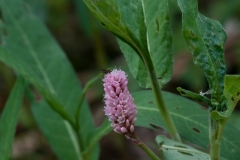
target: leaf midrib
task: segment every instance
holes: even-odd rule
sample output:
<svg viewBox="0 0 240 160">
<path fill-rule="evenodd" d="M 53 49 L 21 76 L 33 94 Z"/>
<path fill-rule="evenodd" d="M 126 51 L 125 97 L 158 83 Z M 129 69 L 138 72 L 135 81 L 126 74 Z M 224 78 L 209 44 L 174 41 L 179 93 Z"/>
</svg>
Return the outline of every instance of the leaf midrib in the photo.
<svg viewBox="0 0 240 160">
<path fill-rule="evenodd" d="M 212 59 L 209 54 L 209 50 L 208 50 L 204 41 L 203 38 L 200 33 L 201 33 L 197 24 L 197 18 L 195 18 L 195 23 L 197 27 L 197 29 L 200 35 L 202 41 L 204 45 L 204 47 L 206 50 L 208 54 L 206 55 L 209 57 L 212 67 L 213 65 L 214 70 L 214 74 L 215 76 L 213 77 L 216 77 L 217 83 L 214 84 L 217 85 L 217 92 L 216 90 L 217 93 L 218 98 L 217 96 L 218 99 L 216 100 L 219 101 L 219 96 L 218 92 L 219 94 L 219 90 L 218 79 L 219 81 L 217 74 L 217 72 L 215 71 L 217 71 L 214 64 Z M 198 11 L 198 15 L 197 15 L 201 21 L 205 24 L 205 23 L 201 18 L 199 14 L 199 13 Z M 206 32 L 207 31 L 205 31 L 204 36 Z"/>
<path fill-rule="evenodd" d="M 16 21 L 11 10 L 8 6 L 3 0 L 2 2 L 4 3 L 5 9 L 11 19 L 15 25 L 22 38 L 25 43 L 30 54 L 33 58 L 36 63 L 37 67 L 40 71 L 44 79 L 45 83 L 46 83 L 51 94 L 55 95 L 56 93 L 56 92 L 50 80 L 48 75 L 43 66 L 43 65 L 39 59 L 37 55 L 37 53 L 32 46 L 29 40 L 27 35 L 24 31 L 20 24 L 19 24 L 17 19 Z M 76 153 L 80 160 L 81 158 L 82 160 L 80 153 L 77 151 L 78 147 L 76 147 L 76 145 L 72 137 L 72 132 L 64 120 L 62 120 L 67 130 L 74 147 L 76 149 Z"/>
<path fill-rule="evenodd" d="M 8 12 L 8 14 L 12 20 L 15 25 L 17 29 L 20 33 L 21 36 L 22 34 L 22 38 L 26 45 L 29 51 L 30 55 L 32 55 L 33 58 L 36 63 L 38 68 L 39 68 L 40 71 L 43 76 L 44 80 L 46 83 L 51 94 L 56 94 L 56 92 L 49 78 L 47 73 L 45 71 L 42 64 L 39 60 L 38 55 L 37 57 L 37 53 L 32 46 L 26 34 L 22 28 L 19 24 L 17 20 L 16 21 L 11 10 L 3 0 L 2 2 L 4 3 L 6 12 Z"/>
<path fill-rule="evenodd" d="M 207 129 L 209 128 L 204 125 L 196 121 L 190 120 L 192 119 L 187 118 L 175 113 L 170 111 L 170 114 L 180 117 L 184 117 L 182 118 L 187 119 L 201 126 L 207 130 L 209 130 Z M 137 109 L 139 110 L 140 109 L 144 110 L 153 111 L 159 112 L 158 109 L 154 108 L 145 107 L 137 105 Z M 233 143 L 227 139 L 223 136 L 222 139 L 225 139 L 227 143 L 228 142 L 229 144 L 233 144 L 231 145 L 236 147 L 234 148 L 239 148 L 240 150 L 239 146 L 237 146 Z"/>
</svg>

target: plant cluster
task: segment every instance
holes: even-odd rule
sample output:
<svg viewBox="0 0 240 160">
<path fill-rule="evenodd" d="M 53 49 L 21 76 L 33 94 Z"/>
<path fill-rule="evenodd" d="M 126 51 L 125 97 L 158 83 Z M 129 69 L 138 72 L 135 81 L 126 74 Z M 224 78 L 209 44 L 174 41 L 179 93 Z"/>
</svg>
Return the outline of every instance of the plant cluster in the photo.
<svg viewBox="0 0 240 160">
<path fill-rule="evenodd" d="M 14 70 L 17 75 L 17 79 L 2 113 L 0 121 L 0 160 L 11 159 L 11 148 L 23 98 L 25 94 L 31 103 L 32 112 L 41 130 L 55 153 L 60 160 L 98 160 L 100 149 L 98 145 L 100 139 L 112 130 L 123 135 L 146 152 L 153 160 L 162 159 L 168 160 L 181 159 L 193 160 L 197 159 L 206 160 L 236 160 L 240 151 L 240 144 L 239 135 L 240 131 L 227 122 L 240 98 L 240 75 L 227 75 L 224 57 L 224 44 L 227 38 L 225 31 L 220 23 L 205 16 L 198 11 L 198 0 L 178 0 L 178 5 L 182 13 L 182 33 L 193 57 L 194 64 L 201 69 L 207 80 L 209 88 L 207 92 L 196 93 L 179 87 L 177 89 L 183 97 L 168 92 L 162 91 L 162 87 L 172 78 L 174 60 L 173 59 L 172 39 L 173 37 L 170 21 L 168 0 L 82 0 L 99 21 L 100 24 L 116 36 L 121 50 L 127 62 L 132 75 L 139 83 L 142 88 L 152 90 L 144 90 L 132 93 L 128 89 L 128 82 L 126 72 L 114 69 L 98 75 L 89 81 L 82 89 L 76 76 L 70 64 L 64 54 L 41 21 L 34 15 L 24 0 L 0 0 L 0 60 Z M 103 77 L 104 99 L 105 104 L 104 113 L 108 116 L 100 127 L 95 128 L 88 105 L 83 98 L 90 87 Z M 154 126 L 159 126 L 165 129 L 171 138 L 160 135 L 155 138 L 160 153 L 155 153 L 144 144 L 137 136 L 135 129 L 136 125 L 154 129 Z M 208 110 L 202 110 L 202 106 L 184 97 L 203 102 L 208 106 Z M 36 98 L 32 86 L 43 96 L 40 100 Z M 195 145 L 184 144 L 185 140 Z M 197 149 L 192 146 L 199 146 L 202 150 Z"/>
</svg>

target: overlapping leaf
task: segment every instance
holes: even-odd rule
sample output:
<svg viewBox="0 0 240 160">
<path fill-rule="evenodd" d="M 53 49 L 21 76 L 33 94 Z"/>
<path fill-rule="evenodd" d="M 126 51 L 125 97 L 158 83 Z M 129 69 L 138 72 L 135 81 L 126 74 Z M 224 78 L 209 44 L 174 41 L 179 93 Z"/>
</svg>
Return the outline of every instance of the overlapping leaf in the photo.
<svg viewBox="0 0 240 160">
<path fill-rule="evenodd" d="M 200 151 L 188 145 L 171 140 L 163 136 L 158 135 L 155 139 L 159 146 L 161 151 L 163 152 L 164 158 L 166 160 L 184 160 L 182 159 L 189 160 L 210 160 L 210 155 L 206 153 Z"/>
<path fill-rule="evenodd" d="M 172 94 L 167 92 L 163 92 L 163 97 L 170 112 L 171 117 L 172 117 L 174 122 L 181 137 L 182 138 L 191 142 L 204 148 L 208 148 L 209 144 L 208 125 L 208 121 L 209 115 L 208 111 L 198 104 L 197 103 L 177 95 Z M 151 128 L 156 128 L 161 127 L 167 129 L 162 119 L 159 114 L 158 108 L 155 101 L 152 91 L 142 91 L 133 93 L 134 100 L 136 104 L 138 112 L 136 125 Z M 221 156 L 227 159 L 237 159 L 240 151 L 240 139 L 238 138 L 240 131 L 233 126 L 229 123 L 227 123 L 224 130 L 222 139 L 221 144 Z"/>
<path fill-rule="evenodd" d="M 226 40 L 226 34 L 223 28 L 219 22 L 210 19 L 199 13 L 198 10 L 197 0 L 178 0 L 178 3 L 182 12 L 183 20 L 182 19 L 183 27 L 183 34 L 192 54 L 194 58 L 194 62 L 198 67 L 202 69 L 208 81 L 211 91 L 212 99 L 220 103 L 223 101 L 223 90 L 224 78 L 226 70 L 224 59 L 224 44 Z"/>
<path fill-rule="evenodd" d="M 160 85 L 167 83 L 171 78 L 173 62 L 172 48 L 171 33 L 168 14 L 168 5 L 166 0 L 160 1 L 155 0 L 150 2 L 145 0 L 100 0 L 95 2 L 90 0 L 83 0 L 89 8 L 95 15 L 104 27 L 119 37 L 119 41 L 120 47 L 124 54 L 134 78 L 138 80 L 141 86 L 147 88 L 151 87 L 150 80 L 148 76 L 149 72 L 155 72 L 159 80 Z M 145 67 L 148 63 L 152 63 L 154 71 L 150 70 Z"/>
<path fill-rule="evenodd" d="M 173 60 L 172 49 L 172 42 L 171 35 L 172 37 L 171 29 L 169 21 L 168 8 L 168 0 L 159 1 L 155 0 L 153 1 L 141 0 L 142 5 L 138 5 L 139 1 L 134 1 L 130 3 L 123 3 L 122 6 L 119 3 L 120 8 L 126 8 L 120 13 L 126 13 L 125 20 L 123 15 L 124 22 L 130 26 L 135 23 L 134 27 L 131 27 L 135 30 L 140 30 L 135 34 L 141 34 L 139 32 L 145 32 L 145 30 L 141 28 L 139 22 L 141 19 L 137 17 L 137 13 L 134 13 L 132 9 L 128 6 L 138 6 L 139 10 L 143 10 L 144 14 L 139 16 L 143 16 L 143 20 L 146 26 L 146 31 L 145 35 L 147 38 L 147 45 L 148 53 L 150 56 L 152 61 L 161 85 L 167 83 L 171 79 L 172 73 Z M 151 87 L 150 80 L 148 76 L 148 72 L 145 67 L 143 61 L 136 55 L 134 50 L 129 47 L 128 45 L 123 43 L 124 42 L 119 41 L 120 47 L 123 52 L 128 63 L 130 69 L 134 77 L 139 81 L 141 86 L 147 88 Z"/>
<path fill-rule="evenodd" d="M 63 112 L 73 117 L 78 103 L 78 97 L 81 92 L 81 87 L 79 86 L 79 82 L 71 66 L 63 52 L 42 23 L 32 14 L 30 6 L 20 0 L 0 0 L 1 14 L 2 12 L 0 35 L 1 42 L 0 47 L 0 60 L 7 64 L 37 88 L 43 96 L 51 102 L 56 101 L 64 107 L 56 107 L 55 109 Z M 68 156 L 75 157 L 72 159 L 81 159 L 81 158 L 76 150 L 75 145 L 76 141 L 71 136 L 71 128 L 67 123 L 65 123 L 63 118 L 56 118 L 54 124 L 46 125 L 44 121 L 39 114 L 34 115 L 48 140 L 59 134 L 55 131 L 62 130 L 66 133 L 64 142 L 50 143 L 53 149 L 60 159 Z M 85 103 L 81 111 L 82 115 L 80 122 L 82 124 L 82 146 L 86 148 L 88 134 L 94 130 L 94 128 L 90 112 L 86 104 Z M 39 110 L 40 113 L 45 112 L 45 120 L 51 119 L 51 116 L 55 114 L 51 109 L 48 110 L 44 108 L 50 107 L 45 102 L 41 102 Z M 69 145 L 65 146 L 66 140 Z M 66 152 L 62 152 L 65 150 L 66 148 Z"/>
</svg>

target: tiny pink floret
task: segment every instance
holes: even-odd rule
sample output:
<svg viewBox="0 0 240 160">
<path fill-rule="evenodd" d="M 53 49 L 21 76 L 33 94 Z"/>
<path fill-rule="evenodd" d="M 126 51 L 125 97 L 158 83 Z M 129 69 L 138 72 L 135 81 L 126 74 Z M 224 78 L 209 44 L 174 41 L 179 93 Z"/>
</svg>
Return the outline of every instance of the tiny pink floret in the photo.
<svg viewBox="0 0 240 160">
<path fill-rule="evenodd" d="M 134 103 L 134 101 L 131 95 L 128 90 L 127 85 L 128 83 L 127 76 L 124 71 L 123 71 L 115 69 L 109 73 L 105 75 L 103 80 L 104 84 L 103 83 L 105 93 L 104 98 L 105 105 L 104 109 L 105 115 L 107 115 L 109 119 L 110 122 L 111 120 L 111 125 L 114 129 L 115 132 L 123 134 L 128 136 L 134 133 L 134 124 L 136 120 L 136 116 L 137 112 L 136 107 Z"/>
</svg>

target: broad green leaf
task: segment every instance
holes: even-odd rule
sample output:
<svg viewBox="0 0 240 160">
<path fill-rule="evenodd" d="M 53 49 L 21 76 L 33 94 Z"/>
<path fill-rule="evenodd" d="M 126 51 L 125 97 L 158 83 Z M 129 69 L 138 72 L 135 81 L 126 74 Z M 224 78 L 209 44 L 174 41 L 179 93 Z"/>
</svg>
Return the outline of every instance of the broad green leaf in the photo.
<svg viewBox="0 0 240 160">
<path fill-rule="evenodd" d="M 34 14 L 38 15 L 38 16 L 41 20 L 46 21 L 48 15 L 47 15 L 48 13 L 47 8 L 48 10 L 47 6 L 48 4 L 46 2 L 37 0 L 22 0 L 24 1 L 29 5 L 30 5 Z"/>
<path fill-rule="evenodd" d="M 209 144 L 208 132 L 208 122 L 209 114 L 207 110 L 197 103 L 177 95 L 172 94 L 167 92 L 163 92 L 163 97 L 175 124 L 181 138 L 185 139 L 191 142 L 204 148 L 208 148 Z M 141 126 L 147 127 L 152 129 L 160 127 L 165 129 L 167 129 L 161 117 L 160 116 L 159 111 L 154 98 L 152 91 L 141 91 L 133 93 L 134 100 L 137 107 L 138 113 L 137 118 L 136 125 Z M 238 130 L 229 123 L 227 123 L 224 130 L 222 139 L 221 144 L 221 156 L 228 159 L 237 159 L 238 154 L 240 151 L 240 139 L 238 138 L 240 131 Z"/>
<path fill-rule="evenodd" d="M 8 65 L 36 87 L 41 94 L 50 102 L 58 102 L 62 107 L 55 108 L 55 110 L 59 110 L 65 113 L 66 112 L 69 116 L 74 117 L 75 111 L 77 107 L 78 99 L 81 92 L 81 87 L 72 67 L 71 66 L 65 55 L 59 46 L 51 36 L 45 26 L 32 14 L 30 6 L 20 0 L 0 0 L 1 14 L 2 12 L 0 35 L 1 42 L 0 47 L 0 60 Z M 81 126 L 82 143 L 83 149 L 87 146 L 87 137 L 94 129 L 94 127 L 89 109 L 85 103 L 81 111 L 82 115 L 79 119 Z M 65 133 L 71 133 L 72 130 L 62 117 L 61 120 L 61 125 L 52 126 L 40 124 L 39 125 L 43 127 L 44 134 L 49 140 L 52 135 L 56 135 L 56 130 L 64 129 Z M 50 142 L 50 144 L 54 151 L 61 147 L 61 150 L 67 149 L 71 152 L 63 152 L 69 155 L 77 157 L 76 159 L 81 159 L 79 158 L 75 148 L 75 142 L 68 134 L 64 137 L 70 141 L 71 141 L 71 146 L 65 146 L 63 142 L 56 145 Z M 46 115 L 50 120 L 53 113 L 55 112 L 49 109 Z M 47 108 L 45 101 L 40 103 L 40 104 L 46 112 L 45 108 Z M 41 116 L 35 115 L 36 121 L 42 121 Z M 61 159 L 62 153 L 60 152 L 56 152 L 57 156 Z"/>
<path fill-rule="evenodd" d="M 16 127 L 18 121 L 18 117 L 20 112 L 20 109 L 22 105 L 22 101 L 26 84 L 25 80 L 22 77 L 18 77 L 18 78 L 13 88 L 9 97 L 2 113 L 0 117 L 0 160 L 6 160 L 11 157 L 12 145 L 14 139 Z"/>
<path fill-rule="evenodd" d="M 171 78 L 173 62 L 172 47 L 171 32 L 168 14 L 168 5 L 166 0 L 162 1 L 158 1 L 156 0 L 149 2 L 145 0 L 100 0 L 95 2 L 90 0 L 83 0 L 89 8 L 95 15 L 104 27 L 116 35 L 120 39 L 119 41 L 120 47 L 124 54 L 134 78 L 138 80 L 141 86 L 147 88 L 151 87 L 150 80 L 148 75 L 151 69 L 144 67 L 150 63 L 153 65 L 153 69 L 159 79 L 160 86 L 167 83 Z"/>
<path fill-rule="evenodd" d="M 145 22 L 147 33 L 145 33 L 147 40 L 147 48 L 155 69 L 158 78 L 161 85 L 166 84 L 171 78 L 172 74 L 173 60 L 172 45 L 172 41 L 171 36 L 172 36 L 170 24 L 169 20 L 168 5 L 168 0 L 159 1 L 155 0 L 152 1 L 142 0 L 137 1 L 133 0 L 129 3 L 129 1 L 125 0 L 118 4 L 119 8 L 122 9 L 121 13 L 124 21 L 128 26 L 132 26 L 133 31 L 140 30 L 137 32 L 144 32 L 140 28 L 139 19 L 143 17 L 138 18 L 134 10 L 130 7 L 138 6 L 139 10 L 143 10 L 144 14 L 139 16 L 144 16 L 142 20 Z M 119 44 L 122 51 L 128 63 L 130 70 L 134 77 L 134 78 L 138 80 L 141 86 L 147 88 L 151 87 L 150 78 L 149 80 L 148 72 L 145 67 L 143 62 L 131 47 L 119 40 Z M 141 5 L 138 5 L 139 1 L 140 1 Z"/>
<path fill-rule="evenodd" d="M 120 11 L 122 20 L 129 30 L 131 31 L 129 35 L 130 37 L 135 39 L 137 47 L 129 45 L 123 41 L 125 40 L 119 39 L 118 38 L 118 42 L 121 50 L 125 57 L 129 67 L 130 71 L 135 79 L 138 81 L 140 86 L 145 88 L 149 88 L 151 87 L 150 80 L 147 69 L 146 69 L 143 58 L 143 54 L 148 54 L 147 38 L 147 30 L 146 32 L 147 27 L 145 22 L 144 21 L 144 15 L 141 0 L 121 0 L 115 0 Z M 146 52 L 141 54 L 140 55 L 139 50 L 145 51 Z M 142 30 L 140 29 L 143 28 Z"/>
<path fill-rule="evenodd" d="M 224 79 L 226 68 L 224 58 L 224 44 L 226 40 L 226 34 L 223 28 L 219 22 L 210 19 L 206 17 L 198 12 L 198 7 L 197 0 L 178 0 L 178 3 L 182 12 L 183 20 L 182 19 L 183 27 L 183 34 L 192 54 L 194 58 L 194 62 L 204 73 L 208 81 L 211 93 L 212 99 L 222 104 L 223 98 L 223 89 Z"/>
<path fill-rule="evenodd" d="M 174 141 L 169 139 L 164 136 L 158 135 L 155 140 L 159 146 L 161 151 L 163 152 L 164 160 L 210 160 L 210 155 L 206 153 L 200 151 L 188 145 Z"/>
<path fill-rule="evenodd" d="M 172 94 L 167 92 L 163 92 L 163 97 L 172 117 L 181 137 L 197 144 L 201 146 L 205 147 L 209 140 L 208 139 L 208 112 L 195 102 L 189 100 L 180 96 Z M 166 129 L 166 127 L 161 117 L 154 98 L 152 91 L 142 91 L 133 93 L 134 100 L 138 110 L 137 120 L 136 124 L 139 125 L 152 128 L 152 126 L 160 126 Z M 197 139 L 194 137 L 198 137 Z"/>
<path fill-rule="evenodd" d="M 129 67 L 129 69 L 134 79 L 136 79 L 141 87 L 148 88 L 152 87 L 151 86 L 150 81 L 150 77 L 149 79 L 148 73 L 144 64 L 142 60 L 141 59 L 131 47 L 127 44 L 119 39 L 118 38 L 118 43 L 122 52 L 123 53 Z"/>
<path fill-rule="evenodd" d="M 40 128 L 46 137 L 48 141 L 51 145 L 54 152 L 58 155 L 59 159 L 64 160 L 70 160 L 68 159 L 77 160 L 83 160 L 80 149 L 80 147 L 78 144 L 78 140 L 76 134 L 69 123 L 60 116 L 50 108 L 46 102 L 42 101 L 41 102 L 37 102 L 33 104 L 32 109 L 33 113 Z"/>
<path fill-rule="evenodd" d="M 83 152 L 81 150 L 87 149 L 89 146 L 88 138 L 90 138 L 90 132 L 91 131 L 85 130 L 88 131 L 89 133 L 84 135 L 82 131 L 82 138 L 81 136 L 79 140 L 75 132 L 67 121 L 63 119 L 55 112 L 48 106 L 46 102 L 35 102 L 33 105 L 32 110 L 38 124 L 40 128 L 45 135 L 48 141 L 53 147 L 54 152 L 58 155 L 59 159 L 64 160 L 74 159 L 79 160 L 83 160 L 83 155 L 82 157 Z M 99 153 L 99 145 L 94 145 L 91 151 L 91 160 L 95 160 L 98 159 Z M 88 119 L 89 119 L 89 116 L 83 109 L 80 116 L 82 118 L 79 120 Z M 87 123 L 88 124 L 83 124 L 81 123 L 80 129 L 84 130 L 88 127 L 91 127 L 91 124 Z M 93 132 L 92 130 L 91 133 Z M 78 142 L 81 141 L 83 142 Z"/>
<path fill-rule="evenodd" d="M 168 1 L 166 0 L 151 0 L 153 1 L 146 0 L 142 0 L 142 4 L 144 12 L 145 17 L 144 21 L 146 22 L 147 27 L 147 31 L 148 49 L 150 53 L 149 53 L 153 62 L 157 75 L 161 84 L 165 84 L 170 80 L 172 76 L 173 64 L 172 38 L 172 34 L 170 22 L 169 18 Z"/>
<path fill-rule="evenodd" d="M 229 117 L 233 111 L 236 105 L 240 99 L 240 75 L 227 75 L 225 76 L 224 85 L 224 95 L 226 99 L 227 103 L 225 104 L 227 108 L 226 109 L 226 110 L 222 112 L 218 111 L 212 111 L 211 114 L 212 118 L 216 120 L 217 119 L 223 119 Z"/>
<path fill-rule="evenodd" d="M 240 112 L 238 111 L 233 111 L 230 117 L 229 117 L 228 121 L 234 125 L 239 131 L 240 129 Z"/>
</svg>

